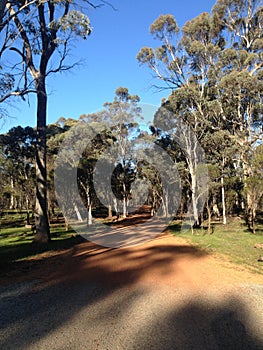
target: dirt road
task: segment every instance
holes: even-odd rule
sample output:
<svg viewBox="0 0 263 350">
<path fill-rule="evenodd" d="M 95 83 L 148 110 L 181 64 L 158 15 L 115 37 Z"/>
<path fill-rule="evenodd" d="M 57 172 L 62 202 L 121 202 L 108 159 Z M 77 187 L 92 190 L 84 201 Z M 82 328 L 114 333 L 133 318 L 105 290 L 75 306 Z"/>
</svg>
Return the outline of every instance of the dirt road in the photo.
<svg viewBox="0 0 263 350">
<path fill-rule="evenodd" d="M 251 273 L 235 265 L 225 262 L 191 246 L 182 239 L 166 234 L 145 244 L 129 248 L 117 249 L 103 248 L 93 243 L 86 242 L 64 252 L 44 254 L 18 265 L 16 271 L 12 271 L 1 279 L 0 298 L 0 349 L 109 349 L 157 349 L 261 349 L 263 345 L 263 276 Z"/>
</svg>

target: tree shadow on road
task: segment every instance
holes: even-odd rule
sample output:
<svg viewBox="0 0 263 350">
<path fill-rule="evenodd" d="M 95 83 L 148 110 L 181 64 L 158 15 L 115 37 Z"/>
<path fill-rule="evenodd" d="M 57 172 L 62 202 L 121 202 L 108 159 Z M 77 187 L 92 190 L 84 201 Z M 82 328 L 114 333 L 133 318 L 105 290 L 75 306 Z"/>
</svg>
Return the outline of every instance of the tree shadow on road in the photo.
<svg viewBox="0 0 263 350">
<path fill-rule="evenodd" d="M 166 295 L 160 295 L 161 299 L 156 303 L 161 307 L 152 314 L 151 307 L 155 305 L 155 299 L 148 298 L 148 291 L 137 282 L 146 277 L 157 276 L 155 287 L 158 292 L 158 280 L 170 272 L 176 273 L 177 261 L 182 258 L 190 258 L 193 263 L 208 254 L 198 248 L 186 245 L 169 245 L 159 239 L 158 244 L 150 243 L 137 247 L 117 249 L 105 248 L 89 242 L 78 245 L 57 256 L 43 256 L 38 260 L 20 262 L 17 266 L 23 277 L 18 284 L 10 286 L 4 284 L 0 289 L 0 348 L 5 349 L 48 349 L 114 349 L 117 341 L 121 349 L 221 349 L 217 343 L 225 344 L 224 349 L 258 349 L 259 342 L 244 322 L 247 312 L 242 304 L 237 300 L 215 306 L 190 300 L 181 310 L 171 307 L 166 310 Z M 149 322 L 140 325 L 140 318 L 148 315 Z M 129 325 L 125 331 L 125 323 L 130 314 Z M 28 275 L 30 280 L 31 284 L 24 282 Z M 138 331 L 132 329 L 134 322 Z M 130 333 L 128 339 L 126 333 Z"/>
<path fill-rule="evenodd" d="M 249 322 L 249 312 L 244 304 L 236 298 L 233 298 L 216 305 L 204 299 L 187 301 L 187 304 L 176 310 L 171 310 L 155 319 L 153 323 L 140 329 L 140 333 L 136 334 L 132 342 L 131 349 L 149 349 L 158 350 L 183 349 L 218 350 L 222 349 L 237 350 L 260 350 L 263 346 L 263 335 L 260 326 Z"/>
</svg>

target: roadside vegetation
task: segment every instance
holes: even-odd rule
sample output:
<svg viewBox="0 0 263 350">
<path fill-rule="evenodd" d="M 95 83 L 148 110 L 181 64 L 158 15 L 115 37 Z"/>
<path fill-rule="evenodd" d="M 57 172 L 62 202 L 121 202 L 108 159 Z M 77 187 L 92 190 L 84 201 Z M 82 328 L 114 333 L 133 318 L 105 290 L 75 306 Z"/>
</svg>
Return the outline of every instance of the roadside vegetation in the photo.
<svg viewBox="0 0 263 350">
<path fill-rule="evenodd" d="M 263 262 L 259 262 L 258 258 L 263 255 L 263 221 L 261 215 L 258 220 L 256 233 L 252 234 L 247 228 L 244 220 L 237 216 L 229 218 L 227 225 L 223 225 L 217 221 L 212 221 L 211 234 L 208 234 L 208 227 L 206 221 L 203 227 L 194 229 L 193 235 L 191 229 L 183 231 L 181 229 L 181 220 L 174 220 L 171 224 L 168 229 L 173 235 L 186 239 L 188 243 L 206 251 L 222 261 L 236 264 L 255 273 L 263 274 Z M 33 242 L 34 233 L 31 228 L 25 227 L 23 223 L 26 216 L 25 212 L 20 213 L 13 211 L 9 211 L 2 216 L 0 231 L 0 270 L 6 271 L 11 264 L 31 258 L 45 252 L 59 252 L 70 248 L 77 244 L 82 243 L 84 240 L 71 229 L 67 231 L 63 222 L 50 224 L 52 240 L 45 244 L 40 245 Z M 254 248 L 258 243 L 262 248 Z M 107 218 L 103 220 L 107 221 Z"/>
<path fill-rule="evenodd" d="M 4 214 L 2 213 L 0 229 L 0 270 L 5 271 L 12 263 L 35 256 L 46 251 L 58 251 L 70 248 L 74 245 L 79 243 L 82 241 L 79 236 L 77 236 L 73 230 L 66 231 L 64 225 L 60 223 L 56 224 L 51 224 L 51 231 L 52 241 L 41 245 L 37 244 L 33 242 L 34 232 L 31 227 L 26 227 L 24 224 L 24 220 L 26 216 L 25 212 L 8 211 Z"/>
<path fill-rule="evenodd" d="M 207 227 L 194 230 L 194 234 L 189 230 L 181 231 L 181 225 L 180 221 L 174 221 L 169 228 L 169 229 L 172 234 L 186 239 L 189 243 L 194 245 L 217 257 L 218 259 L 236 264 L 253 272 L 263 274 L 263 262 L 258 261 L 259 257 L 263 256 L 263 221 L 259 219 L 257 226 L 258 228 L 255 234 L 252 234 L 247 228 L 244 221 L 238 217 L 233 217 L 228 220 L 227 226 L 217 222 L 212 222 L 212 234 L 207 234 Z M 262 248 L 254 248 L 258 243 Z"/>
</svg>

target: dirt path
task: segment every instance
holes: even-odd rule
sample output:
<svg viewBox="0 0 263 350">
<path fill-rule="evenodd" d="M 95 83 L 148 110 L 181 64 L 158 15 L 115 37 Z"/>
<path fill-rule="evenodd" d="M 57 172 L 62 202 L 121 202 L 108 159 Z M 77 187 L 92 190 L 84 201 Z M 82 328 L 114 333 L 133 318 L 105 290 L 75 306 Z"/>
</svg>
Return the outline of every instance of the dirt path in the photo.
<svg viewBox="0 0 263 350">
<path fill-rule="evenodd" d="M 24 280 L 39 279 L 46 283 L 55 283 L 63 281 L 87 280 L 99 283 L 106 286 L 117 285 L 127 286 L 137 283 L 149 283 L 187 287 L 197 289 L 202 289 L 208 286 L 225 285 L 233 285 L 243 283 L 256 283 L 263 284 L 263 275 L 254 274 L 243 268 L 220 259 L 220 255 L 216 257 L 192 246 L 183 239 L 166 233 L 144 244 L 126 248 L 113 249 L 102 247 L 90 242 L 85 242 L 65 251 L 59 252 L 47 252 L 17 264 L 14 269 L 10 271 L 0 279 L 0 283 L 17 282 Z"/>
<path fill-rule="evenodd" d="M 210 349 L 261 349 L 263 345 L 263 276 L 252 273 L 233 264 L 227 263 L 188 244 L 184 239 L 165 234 L 142 245 L 119 249 L 103 248 L 87 241 L 66 251 L 57 253 L 46 253 L 18 264 L 15 269 L 1 279 L 0 298 L 0 349 L 80 349 L 101 350 L 122 349 L 126 350 L 141 349 Z"/>
</svg>

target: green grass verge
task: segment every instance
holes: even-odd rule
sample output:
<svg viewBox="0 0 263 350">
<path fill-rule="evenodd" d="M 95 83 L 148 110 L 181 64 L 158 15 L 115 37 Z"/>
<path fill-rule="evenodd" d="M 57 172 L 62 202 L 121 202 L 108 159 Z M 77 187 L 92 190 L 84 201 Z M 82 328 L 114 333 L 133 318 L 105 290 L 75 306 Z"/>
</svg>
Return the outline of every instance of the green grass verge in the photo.
<svg viewBox="0 0 263 350">
<path fill-rule="evenodd" d="M 181 232 L 181 227 L 179 222 L 173 222 L 169 228 L 172 234 L 185 238 L 192 244 L 210 253 L 216 254 L 220 254 L 220 258 L 243 266 L 254 272 L 263 274 L 263 263 L 257 261 L 258 257 L 263 254 L 263 250 L 254 248 L 255 243 L 263 243 L 263 225 L 258 226 L 256 235 L 249 233 L 244 225 L 236 220 L 232 220 L 226 225 L 214 224 L 213 234 L 207 235 L 205 230 L 200 229 L 195 231 L 193 236 L 190 231 Z M 0 229 L 0 269 L 6 266 L 10 263 L 18 261 L 47 251 L 67 249 L 82 241 L 80 236 L 72 237 L 75 232 L 73 230 L 66 232 L 64 227 L 51 228 L 51 232 L 53 236 L 51 243 L 39 245 L 32 243 L 33 237 L 31 230 L 24 227 L 6 227 Z"/>
<path fill-rule="evenodd" d="M 72 237 L 72 235 L 76 233 L 72 230 L 66 232 L 64 227 L 58 227 L 51 229 L 51 235 L 57 237 L 52 237 L 52 242 L 45 244 L 37 244 L 33 243 L 33 236 L 31 230 L 23 227 L 18 227 L 16 228 L 6 228 L 0 230 L 0 268 L 2 269 L 9 264 L 47 251 L 67 249 L 80 242 L 80 236 Z"/>
<path fill-rule="evenodd" d="M 258 229 L 256 234 L 254 235 L 247 231 L 246 227 L 236 220 L 232 220 L 227 225 L 215 224 L 213 234 L 210 235 L 206 234 L 206 230 L 199 229 L 195 229 L 193 235 L 190 230 L 182 232 L 178 222 L 174 222 L 169 228 L 172 234 L 185 238 L 190 243 L 203 249 L 209 253 L 220 254 L 222 259 L 243 266 L 253 272 L 263 274 L 263 263 L 257 261 L 257 260 L 261 254 L 263 257 L 263 249 L 254 248 L 255 243 L 263 243 L 263 230 Z"/>
</svg>

